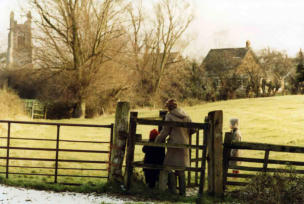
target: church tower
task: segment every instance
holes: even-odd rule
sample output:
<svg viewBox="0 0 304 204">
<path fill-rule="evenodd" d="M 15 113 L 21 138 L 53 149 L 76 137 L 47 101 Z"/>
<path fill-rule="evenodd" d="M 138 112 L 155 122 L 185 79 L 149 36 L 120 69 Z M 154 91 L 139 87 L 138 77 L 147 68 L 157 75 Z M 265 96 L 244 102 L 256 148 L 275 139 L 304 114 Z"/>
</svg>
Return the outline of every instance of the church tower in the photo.
<svg viewBox="0 0 304 204">
<path fill-rule="evenodd" d="M 8 39 L 7 63 L 7 67 L 10 69 L 24 68 L 28 67 L 32 67 L 32 38 L 31 25 L 32 19 L 31 12 L 28 12 L 27 17 L 27 19 L 24 24 L 17 24 L 17 22 L 14 18 L 14 12 L 11 12 L 10 17 L 10 25 Z"/>
</svg>

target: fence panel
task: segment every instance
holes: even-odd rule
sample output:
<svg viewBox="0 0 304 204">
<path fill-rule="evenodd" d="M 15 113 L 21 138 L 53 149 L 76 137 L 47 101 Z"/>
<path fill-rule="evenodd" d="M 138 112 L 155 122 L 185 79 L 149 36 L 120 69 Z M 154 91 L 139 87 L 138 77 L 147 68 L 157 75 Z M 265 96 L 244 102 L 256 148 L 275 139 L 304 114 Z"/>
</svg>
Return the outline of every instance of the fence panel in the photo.
<svg viewBox="0 0 304 204">
<path fill-rule="evenodd" d="M 224 182 L 223 186 L 225 190 L 227 185 L 236 186 L 244 186 L 248 184 L 248 181 L 227 181 L 228 178 L 248 179 L 254 177 L 256 174 L 248 173 L 239 173 L 237 174 L 229 173 L 229 169 L 255 173 L 260 172 L 276 172 L 289 173 L 291 170 L 284 168 L 275 166 L 274 168 L 268 165 L 291 165 L 296 168 L 304 166 L 304 162 L 300 161 L 285 160 L 277 159 L 270 159 L 270 152 L 277 152 L 293 154 L 304 154 L 304 147 L 291 146 L 283 145 L 279 145 L 259 143 L 243 142 L 232 142 L 232 135 L 229 133 L 225 133 L 225 138 L 223 154 L 223 160 L 224 172 L 223 178 Z M 237 149 L 243 151 L 260 151 L 264 158 L 242 157 L 230 157 L 230 153 L 231 149 Z M 230 161 L 238 161 L 246 163 L 246 166 L 242 165 L 234 165 L 230 164 Z M 304 169 L 296 169 L 291 172 L 298 174 L 304 174 Z M 258 164 L 261 167 L 257 167 Z"/>
<path fill-rule="evenodd" d="M 109 165 L 109 157 L 112 150 L 103 150 L 102 148 L 109 148 L 113 138 L 113 124 L 107 125 L 74 124 L 62 123 L 33 122 L 25 121 L 16 121 L 0 120 L 0 124 L 7 124 L 7 136 L 2 135 L 0 138 L 2 141 L 7 140 L 5 145 L 0 145 L 0 149 L 6 150 L 6 154 L 0 157 L 0 162 L 4 160 L 5 164 L 0 164 L 0 169 L 4 167 L 5 171 L 0 170 L 0 174 L 5 174 L 7 179 L 11 175 L 28 177 L 35 176 L 33 179 L 37 179 L 38 176 L 47 177 L 42 181 L 51 180 L 47 183 L 58 183 L 76 185 L 86 182 L 91 178 L 108 179 L 108 168 L 104 165 Z M 88 132 L 88 136 L 80 135 L 83 137 L 99 137 L 108 138 L 99 140 L 100 138 L 92 140 L 82 139 L 69 138 L 74 135 L 69 135 L 66 140 L 67 135 L 62 133 L 64 128 L 71 127 L 71 133 L 76 134 L 80 128 L 89 128 L 93 133 Z M 56 128 L 55 138 L 49 138 L 44 135 L 49 133 L 52 129 L 52 126 Z M 101 130 L 108 131 L 107 136 L 97 134 Z M 32 133 L 24 136 L 23 132 L 27 132 L 27 128 L 31 128 Z M 78 183 L 65 182 L 72 178 L 76 179 Z M 38 132 L 39 137 L 31 136 Z M 90 160 L 88 155 L 94 155 Z M 43 133 L 43 129 L 46 129 L 47 133 Z M 63 182 L 57 181 L 60 177 Z M 23 131 L 19 131 L 21 125 Z"/>
</svg>

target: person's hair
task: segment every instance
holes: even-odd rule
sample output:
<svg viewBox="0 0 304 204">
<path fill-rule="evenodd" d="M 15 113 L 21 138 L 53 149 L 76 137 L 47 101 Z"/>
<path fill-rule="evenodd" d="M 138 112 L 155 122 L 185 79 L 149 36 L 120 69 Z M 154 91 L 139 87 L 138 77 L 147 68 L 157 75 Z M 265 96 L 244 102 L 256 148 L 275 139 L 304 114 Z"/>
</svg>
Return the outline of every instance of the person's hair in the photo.
<svg viewBox="0 0 304 204">
<path fill-rule="evenodd" d="M 237 118 L 231 118 L 230 120 L 230 124 L 233 128 L 234 127 L 239 124 L 239 119 Z"/>
<path fill-rule="evenodd" d="M 177 103 L 175 99 L 171 99 L 167 100 L 167 101 L 165 105 L 167 109 L 168 107 L 169 110 L 173 110 L 173 109 L 177 108 Z"/>
</svg>

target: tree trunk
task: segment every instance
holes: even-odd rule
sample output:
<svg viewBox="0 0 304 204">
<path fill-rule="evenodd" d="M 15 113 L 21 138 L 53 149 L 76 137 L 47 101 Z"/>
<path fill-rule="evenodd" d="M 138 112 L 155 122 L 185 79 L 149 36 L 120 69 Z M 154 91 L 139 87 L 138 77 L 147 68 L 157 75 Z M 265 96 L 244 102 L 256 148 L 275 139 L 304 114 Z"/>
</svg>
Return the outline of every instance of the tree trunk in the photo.
<svg viewBox="0 0 304 204">
<path fill-rule="evenodd" d="M 85 118 L 86 103 L 81 100 L 81 101 L 76 104 L 73 112 L 73 118 Z"/>
<path fill-rule="evenodd" d="M 83 100 L 80 105 L 81 105 L 81 113 L 80 118 L 85 118 L 86 114 L 86 104 Z"/>
</svg>

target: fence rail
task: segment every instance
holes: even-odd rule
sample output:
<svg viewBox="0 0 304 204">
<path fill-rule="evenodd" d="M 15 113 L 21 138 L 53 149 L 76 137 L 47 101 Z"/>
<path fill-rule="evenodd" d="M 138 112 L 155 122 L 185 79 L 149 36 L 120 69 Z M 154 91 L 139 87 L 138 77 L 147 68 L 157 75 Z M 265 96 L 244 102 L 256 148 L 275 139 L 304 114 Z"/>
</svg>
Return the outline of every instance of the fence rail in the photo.
<svg viewBox="0 0 304 204">
<path fill-rule="evenodd" d="M 158 147 L 175 148 L 180 148 L 184 149 L 185 148 L 190 149 L 188 148 L 193 149 L 199 149 L 201 150 L 206 149 L 207 146 L 205 145 L 192 145 L 188 144 L 190 145 L 182 144 L 175 144 L 159 143 L 154 143 L 143 140 L 141 141 L 137 141 L 136 140 L 135 145 L 140 145 L 151 146 Z"/>
<path fill-rule="evenodd" d="M 209 126 L 208 125 L 207 123 L 202 123 L 178 122 L 172 121 L 154 120 L 146 119 L 138 118 L 137 120 L 136 118 L 136 123 L 144 125 L 152 125 L 163 126 L 176 127 L 193 128 L 201 129 L 205 129 Z"/>
<path fill-rule="evenodd" d="M 243 174 L 245 173 L 238 174 L 234 174 L 228 173 L 229 169 L 239 170 L 253 172 L 277 172 L 286 173 L 290 172 L 290 170 L 278 167 L 279 168 L 269 168 L 268 165 L 270 164 L 285 165 L 300 166 L 304 166 L 304 162 L 298 161 L 283 160 L 273 159 L 269 159 L 270 152 L 300 153 L 304 153 L 304 147 L 283 145 L 278 145 L 261 143 L 243 142 L 232 142 L 232 136 L 230 133 L 226 133 L 225 137 L 224 148 L 224 157 L 223 161 L 224 171 L 224 189 L 226 185 L 239 186 L 243 186 L 248 184 L 248 182 L 232 181 L 227 181 L 227 177 L 234 178 L 251 178 L 255 176 L 254 174 Z M 230 157 L 230 153 L 231 149 L 247 150 L 251 150 L 264 151 L 264 158 L 237 157 Z M 233 165 L 229 165 L 230 161 L 237 161 L 249 163 L 257 163 L 262 165 L 262 167 L 243 166 Z M 298 174 L 304 174 L 304 170 L 294 170 L 291 172 Z"/>
<path fill-rule="evenodd" d="M 64 123 L 37 122 L 29 121 L 20 121 L 4 120 L 0 120 L 0 123 L 7 123 L 8 126 L 7 131 L 7 137 L 0 137 L 2 139 L 7 139 L 6 146 L 0 146 L 0 149 L 6 149 L 6 156 L 0 157 L 0 160 L 6 160 L 6 165 L 0 165 L 0 167 L 5 167 L 5 171 L 0 172 L 0 174 L 5 174 L 7 179 L 11 175 L 27 175 L 46 176 L 50 176 L 54 177 L 54 183 L 58 183 L 58 177 L 69 177 L 92 178 L 108 178 L 109 175 L 105 176 L 86 175 L 66 174 L 60 174 L 57 170 L 70 170 L 93 171 L 108 171 L 108 168 L 79 168 L 59 167 L 59 162 L 69 163 L 102 164 L 109 164 L 109 161 L 94 160 L 72 159 L 60 159 L 59 156 L 60 152 L 72 152 L 83 153 L 104 154 L 108 154 L 110 159 L 111 150 L 102 150 L 61 148 L 59 147 L 61 143 L 78 143 L 101 144 L 109 144 L 110 148 L 113 136 L 113 124 L 107 125 L 78 124 Z M 108 141 L 68 140 L 64 140 L 60 139 L 60 127 L 64 126 L 77 127 L 101 128 L 105 128 L 110 129 L 110 140 Z M 33 138 L 17 137 L 11 137 L 11 128 L 12 124 L 39 125 L 56 126 L 57 129 L 56 134 L 56 139 Z M 11 150 L 36 151 L 55 152 L 55 158 L 24 157 L 10 156 Z M 19 146 L 12 146 L 11 143 L 12 140 L 37 141 L 41 141 L 56 142 L 55 147 L 56 148 L 23 147 Z M 36 161 L 55 162 L 54 167 L 43 167 L 27 165 L 10 165 L 10 161 L 14 161 Z M 11 168 L 36 169 L 43 169 L 54 170 L 54 174 L 46 173 L 35 173 L 15 172 L 9 169 Z"/>
</svg>

